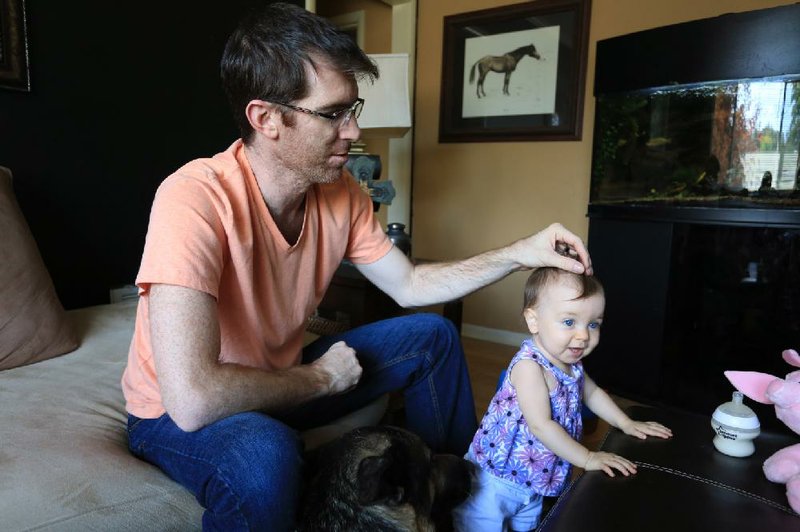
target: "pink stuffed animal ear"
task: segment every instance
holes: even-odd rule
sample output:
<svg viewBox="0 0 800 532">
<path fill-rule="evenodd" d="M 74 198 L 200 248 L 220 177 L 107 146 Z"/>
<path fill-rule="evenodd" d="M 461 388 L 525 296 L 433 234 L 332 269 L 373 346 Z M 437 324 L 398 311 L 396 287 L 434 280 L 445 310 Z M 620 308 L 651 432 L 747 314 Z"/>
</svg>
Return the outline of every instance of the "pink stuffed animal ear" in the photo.
<svg viewBox="0 0 800 532">
<path fill-rule="evenodd" d="M 796 367 L 800 367 L 800 356 L 795 350 L 791 349 L 787 349 L 782 352 L 782 356 L 785 362 L 791 365 Z"/>
<path fill-rule="evenodd" d="M 724 374 L 737 390 L 741 392 L 749 398 L 763 404 L 774 404 L 767 397 L 767 389 L 770 383 L 779 378 L 765 373 L 742 371 L 725 371 Z"/>
</svg>

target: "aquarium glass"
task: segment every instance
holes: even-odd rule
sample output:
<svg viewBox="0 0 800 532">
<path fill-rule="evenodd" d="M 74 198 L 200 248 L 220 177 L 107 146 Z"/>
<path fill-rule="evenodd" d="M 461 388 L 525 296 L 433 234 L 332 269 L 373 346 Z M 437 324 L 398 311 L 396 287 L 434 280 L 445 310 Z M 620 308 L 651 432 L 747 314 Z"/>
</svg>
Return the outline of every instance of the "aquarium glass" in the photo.
<svg viewBox="0 0 800 532">
<path fill-rule="evenodd" d="M 597 102 L 592 167 L 591 204 L 659 203 L 692 204 L 720 203 L 740 207 L 800 207 L 800 172 L 798 168 L 798 147 L 800 143 L 800 78 L 743 80 L 720 83 L 680 86 L 651 90 L 597 96 Z"/>
</svg>

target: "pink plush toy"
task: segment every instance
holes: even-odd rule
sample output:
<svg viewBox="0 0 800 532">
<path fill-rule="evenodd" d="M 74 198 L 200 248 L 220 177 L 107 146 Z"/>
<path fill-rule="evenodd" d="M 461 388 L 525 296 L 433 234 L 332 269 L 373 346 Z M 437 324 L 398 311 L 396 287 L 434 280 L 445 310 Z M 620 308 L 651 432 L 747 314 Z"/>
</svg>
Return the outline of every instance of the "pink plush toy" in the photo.
<svg viewBox="0 0 800 532">
<path fill-rule="evenodd" d="M 794 371 L 788 374 L 785 380 L 768 374 L 754 372 L 724 371 L 725 375 L 735 388 L 751 399 L 764 404 L 775 404 L 776 416 L 796 433 L 800 434 L 800 371 Z M 786 484 L 789 504 L 795 512 L 800 513 L 800 443 L 779 450 L 765 461 L 763 467 L 767 479 L 773 482 Z M 792 366 L 800 367 L 800 355 L 793 349 L 782 351 L 783 359 Z"/>
</svg>

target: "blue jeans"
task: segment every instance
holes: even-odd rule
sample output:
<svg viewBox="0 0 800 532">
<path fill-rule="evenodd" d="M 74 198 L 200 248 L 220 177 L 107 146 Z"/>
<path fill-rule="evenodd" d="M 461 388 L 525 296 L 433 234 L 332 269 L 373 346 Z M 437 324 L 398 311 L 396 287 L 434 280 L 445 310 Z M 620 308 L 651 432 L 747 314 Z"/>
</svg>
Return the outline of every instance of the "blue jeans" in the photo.
<svg viewBox="0 0 800 532">
<path fill-rule="evenodd" d="M 180 430 L 166 414 L 156 419 L 140 419 L 130 415 L 128 424 L 129 446 L 133 454 L 159 467 L 168 475 L 191 491 L 204 508 L 203 525 L 204 530 L 290 530 L 294 522 L 297 500 L 301 486 L 302 442 L 297 431 L 324 424 L 361 407 L 390 391 L 403 390 L 407 427 L 416 433 L 436 451 L 463 455 L 477 427 L 471 388 L 459 336 L 451 322 L 435 314 L 414 314 L 362 326 L 342 334 L 321 338 L 304 348 L 303 363 L 309 363 L 324 354 L 332 343 L 342 340 L 355 349 L 364 372 L 358 385 L 348 393 L 318 399 L 279 416 L 270 416 L 257 412 L 244 412 L 224 419 L 191 433 Z"/>
</svg>

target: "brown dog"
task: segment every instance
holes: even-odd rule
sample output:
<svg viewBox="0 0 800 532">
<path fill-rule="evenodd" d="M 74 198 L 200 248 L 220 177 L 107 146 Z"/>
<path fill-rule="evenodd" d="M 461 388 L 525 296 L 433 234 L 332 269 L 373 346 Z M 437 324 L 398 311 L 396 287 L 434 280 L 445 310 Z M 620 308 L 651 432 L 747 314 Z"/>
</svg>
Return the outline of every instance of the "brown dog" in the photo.
<svg viewBox="0 0 800 532">
<path fill-rule="evenodd" d="M 406 430 L 389 426 L 377 426 L 356 429 L 315 451 L 308 464 L 308 484 L 298 519 L 299 531 L 414 531 L 427 532 L 452 530 L 451 510 L 469 496 L 472 467 L 470 463 L 455 455 L 434 455 L 419 437 Z"/>
</svg>

